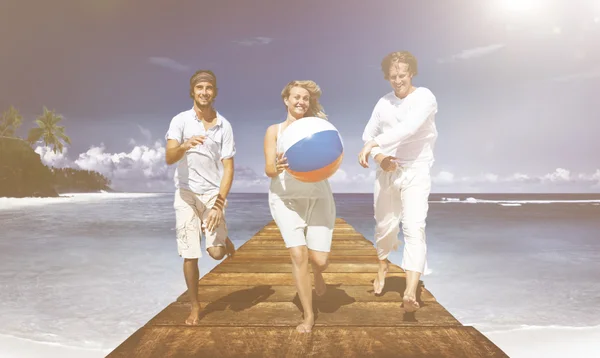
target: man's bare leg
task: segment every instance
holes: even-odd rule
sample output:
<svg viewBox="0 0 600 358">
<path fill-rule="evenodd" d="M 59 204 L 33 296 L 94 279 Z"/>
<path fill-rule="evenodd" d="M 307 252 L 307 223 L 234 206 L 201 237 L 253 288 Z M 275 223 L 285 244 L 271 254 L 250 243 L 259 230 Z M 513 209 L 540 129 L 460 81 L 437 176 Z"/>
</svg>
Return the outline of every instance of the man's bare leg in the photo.
<svg viewBox="0 0 600 358">
<path fill-rule="evenodd" d="M 388 271 L 388 263 L 387 259 L 383 259 L 385 260 L 379 260 L 379 265 L 377 277 L 375 279 L 373 284 L 374 286 L 374 293 L 377 294 L 381 294 L 384 288 L 386 275 Z"/>
<path fill-rule="evenodd" d="M 233 257 L 235 253 L 236 250 L 234 245 L 231 240 L 227 236 L 226 243 L 226 253 L 228 257 Z"/>
<path fill-rule="evenodd" d="M 317 296 L 323 296 L 326 291 L 326 284 L 322 275 L 322 272 L 327 268 L 329 264 L 328 259 L 329 253 L 325 252 L 315 251 L 309 250 L 312 269 L 314 278 L 314 282 L 315 292 Z"/>
<path fill-rule="evenodd" d="M 292 263 L 292 273 L 304 313 L 304 321 L 296 327 L 296 330 L 301 333 L 310 333 L 314 324 L 314 315 L 312 301 L 312 296 L 311 281 L 308 266 L 308 251 L 306 246 L 298 246 L 289 249 Z"/>
<path fill-rule="evenodd" d="M 226 240 L 226 246 L 214 246 L 207 248 L 207 250 L 209 254 L 212 258 L 216 260 L 220 260 L 222 259 L 227 255 L 228 257 L 232 257 L 235 252 L 235 247 L 234 245 L 228 237 Z"/>
<path fill-rule="evenodd" d="M 421 273 L 414 271 L 410 271 L 406 270 L 406 287 L 403 298 L 404 310 L 407 312 L 413 312 L 420 308 L 420 306 L 416 299 L 416 295 Z"/>
<path fill-rule="evenodd" d="M 198 292 L 199 271 L 198 264 L 198 259 L 189 259 L 185 258 L 184 261 L 183 267 L 185 279 L 188 291 L 188 295 L 191 305 L 191 312 L 189 316 L 185 322 L 188 325 L 197 325 L 199 322 L 199 317 L 200 307 L 197 296 Z"/>
</svg>

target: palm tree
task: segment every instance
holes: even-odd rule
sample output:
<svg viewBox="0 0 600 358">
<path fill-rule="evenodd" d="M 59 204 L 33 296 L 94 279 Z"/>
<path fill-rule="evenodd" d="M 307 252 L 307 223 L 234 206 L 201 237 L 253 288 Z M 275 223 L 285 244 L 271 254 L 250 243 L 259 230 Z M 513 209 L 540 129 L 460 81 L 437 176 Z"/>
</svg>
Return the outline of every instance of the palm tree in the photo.
<svg viewBox="0 0 600 358">
<path fill-rule="evenodd" d="M 64 146 L 63 142 L 67 144 L 71 144 L 71 139 L 64 133 L 65 127 L 56 125 L 64 118 L 62 116 L 50 111 L 44 106 L 44 112 L 35 122 L 37 123 L 38 127 L 30 129 L 28 136 L 28 142 L 33 145 L 35 143 L 41 140 L 47 146 L 52 147 L 54 153 L 58 152 L 62 153 Z"/>
<path fill-rule="evenodd" d="M 3 113 L 0 122 L 0 136 L 10 137 L 14 137 L 17 130 L 21 125 L 22 121 L 22 117 L 17 109 L 16 110 L 12 105 L 8 110 Z"/>
</svg>

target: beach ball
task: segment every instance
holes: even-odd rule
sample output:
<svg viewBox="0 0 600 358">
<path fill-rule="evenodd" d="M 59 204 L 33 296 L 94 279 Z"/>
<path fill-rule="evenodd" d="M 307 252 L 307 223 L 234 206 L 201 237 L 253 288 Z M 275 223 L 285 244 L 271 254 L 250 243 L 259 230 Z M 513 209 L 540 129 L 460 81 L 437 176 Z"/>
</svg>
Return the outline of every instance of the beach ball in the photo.
<svg viewBox="0 0 600 358">
<path fill-rule="evenodd" d="M 328 121 L 324 119 L 316 117 L 305 117 L 295 121 L 286 128 L 283 133 L 281 138 L 285 157 L 287 158 L 288 165 L 287 172 L 295 178 L 303 182 L 318 182 L 329 178 L 337 171 L 341 164 L 343 156 L 343 144 L 341 136 L 335 126 Z"/>
</svg>

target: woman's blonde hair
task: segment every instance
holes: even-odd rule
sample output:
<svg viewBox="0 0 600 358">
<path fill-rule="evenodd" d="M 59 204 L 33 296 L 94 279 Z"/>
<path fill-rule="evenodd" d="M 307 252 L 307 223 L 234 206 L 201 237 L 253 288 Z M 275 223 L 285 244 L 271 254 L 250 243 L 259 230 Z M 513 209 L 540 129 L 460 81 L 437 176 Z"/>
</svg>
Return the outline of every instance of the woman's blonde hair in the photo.
<svg viewBox="0 0 600 358">
<path fill-rule="evenodd" d="M 319 99 L 322 93 L 320 88 L 314 81 L 308 80 L 296 80 L 288 83 L 282 91 L 281 95 L 284 100 L 289 97 L 292 87 L 300 87 L 306 89 L 309 93 L 310 98 L 309 101 L 309 107 L 305 115 L 307 117 L 317 117 L 328 120 L 326 115 L 322 106 L 319 101 Z"/>
</svg>

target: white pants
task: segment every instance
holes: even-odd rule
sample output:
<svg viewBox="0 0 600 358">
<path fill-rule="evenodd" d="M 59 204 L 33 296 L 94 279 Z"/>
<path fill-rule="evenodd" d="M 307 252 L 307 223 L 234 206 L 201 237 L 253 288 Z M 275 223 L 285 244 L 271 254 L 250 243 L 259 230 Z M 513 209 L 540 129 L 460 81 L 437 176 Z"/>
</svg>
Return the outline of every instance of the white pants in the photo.
<svg viewBox="0 0 600 358">
<path fill-rule="evenodd" d="M 425 229 L 428 210 L 428 199 L 431 187 L 430 165 L 424 165 L 410 167 L 401 167 L 394 172 L 386 172 L 378 169 L 374 192 L 374 216 L 376 221 L 375 234 L 377 253 L 380 260 L 386 260 L 392 250 L 397 250 L 399 242 L 398 238 L 400 221 L 402 225 L 404 240 L 404 249 L 401 267 L 405 270 L 414 271 L 424 274 L 427 268 L 426 255 L 427 251 Z"/>
</svg>

